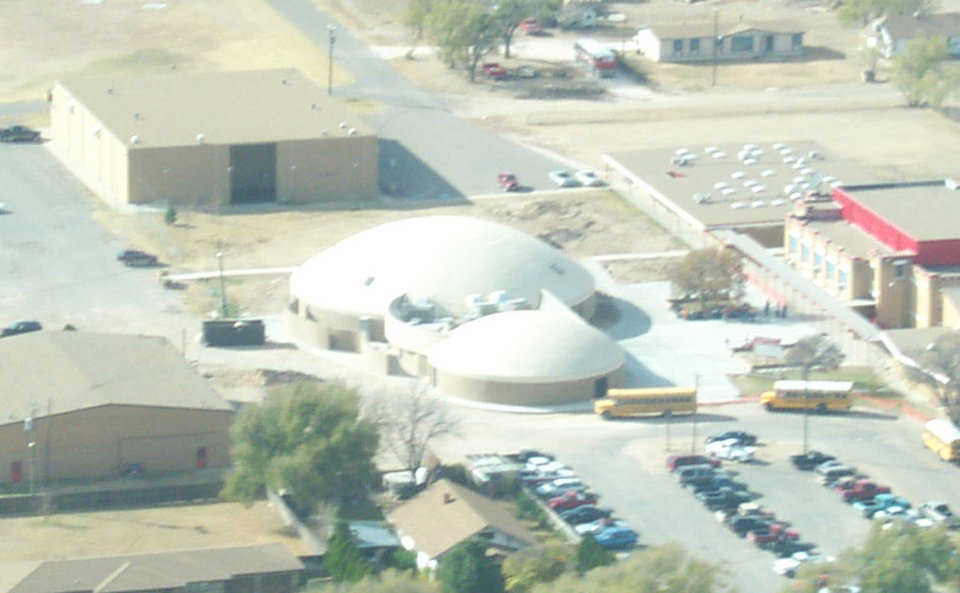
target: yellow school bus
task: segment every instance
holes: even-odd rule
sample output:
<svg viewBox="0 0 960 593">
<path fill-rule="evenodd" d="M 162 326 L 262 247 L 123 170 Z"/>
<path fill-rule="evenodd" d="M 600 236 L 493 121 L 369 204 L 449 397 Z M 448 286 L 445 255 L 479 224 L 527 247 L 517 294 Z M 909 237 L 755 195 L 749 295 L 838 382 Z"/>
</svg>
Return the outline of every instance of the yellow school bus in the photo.
<svg viewBox="0 0 960 593">
<path fill-rule="evenodd" d="M 594 412 L 605 419 L 634 416 L 653 415 L 691 414 L 696 412 L 697 406 L 697 389 L 690 387 L 659 387 L 640 389 L 608 389 L 606 397 L 594 401 Z"/>
<path fill-rule="evenodd" d="M 785 409 L 807 409 L 819 412 L 836 411 L 847 411 L 851 408 L 853 383 L 846 381 L 816 381 L 782 380 L 775 382 L 773 390 L 763 393 L 760 400 L 765 409 L 769 411 Z"/>
<path fill-rule="evenodd" d="M 960 431 L 955 424 L 948 419 L 933 419 L 926 423 L 922 436 L 922 440 L 925 445 L 946 461 L 955 461 L 960 459 Z"/>
</svg>

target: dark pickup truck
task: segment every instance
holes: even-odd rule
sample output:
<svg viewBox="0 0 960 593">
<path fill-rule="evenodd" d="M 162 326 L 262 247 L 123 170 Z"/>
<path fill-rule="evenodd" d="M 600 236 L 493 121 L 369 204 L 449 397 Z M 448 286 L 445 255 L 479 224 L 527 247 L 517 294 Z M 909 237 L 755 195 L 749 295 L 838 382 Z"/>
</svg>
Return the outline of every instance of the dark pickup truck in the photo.
<svg viewBox="0 0 960 593">
<path fill-rule="evenodd" d="M 0 129 L 0 142 L 38 142 L 40 139 L 40 133 L 37 131 L 22 125 L 16 125 Z"/>
</svg>

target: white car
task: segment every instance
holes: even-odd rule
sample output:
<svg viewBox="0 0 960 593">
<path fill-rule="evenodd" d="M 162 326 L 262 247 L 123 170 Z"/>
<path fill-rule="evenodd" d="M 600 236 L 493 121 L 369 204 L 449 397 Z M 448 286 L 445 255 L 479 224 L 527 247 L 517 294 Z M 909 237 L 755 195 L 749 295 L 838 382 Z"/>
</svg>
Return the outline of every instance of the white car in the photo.
<svg viewBox="0 0 960 593">
<path fill-rule="evenodd" d="M 584 486 L 581 480 L 572 476 L 571 478 L 561 478 L 541 485 L 536 488 L 535 493 L 544 497 L 558 494 L 564 492 L 567 488 L 571 489 Z"/>
<path fill-rule="evenodd" d="M 753 460 L 756 447 L 741 446 L 735 438 L 722 441 L 717 441 L 710 443 L 705 446 L 705 450 L 706 454 L 712 457 L 734 461 L 742 463 L 749 462 Z"/>
<path fill-rule="evenodd" d="M 603 185 L 603 181 L 591 170 L 582 170 L 576 172 L 574 176 L 577 181 L 584 186 L 593 187 Z"/>
<path fill-rule="evenodd" d="M 568 172 L 563 170 L 556 170 L 549 173 L 549 178 L 557 185 L 561 187 L 573 187 L 579 185 L 578 181 Z"/>
<path fill-rule="evenodd" d="M 773 567 L 774 572 L 779 575 L 791 578 L 795 575 L 796 571 L 803 563 L 793 558 L 782 558 L 775 561 Z"/>
<path fill-rule="evenodd" d="M 575 532 L 581 536 L 586 535 L 595 535 L 601 531 L 610 527 L 627 527 L 626 523 L 620 520 L 613 520 L 608 518 L 604 518 L 591 522 L 581 524 L 574 527 Z"/>
</svg>

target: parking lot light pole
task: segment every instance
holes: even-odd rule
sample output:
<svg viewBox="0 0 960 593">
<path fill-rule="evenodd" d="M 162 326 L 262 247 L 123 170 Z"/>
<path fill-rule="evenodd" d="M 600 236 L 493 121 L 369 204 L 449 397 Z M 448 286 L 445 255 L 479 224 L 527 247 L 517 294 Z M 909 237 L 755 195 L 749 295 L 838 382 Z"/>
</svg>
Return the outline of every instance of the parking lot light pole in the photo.
<svg viewBox="0 0 960 593">
<path fill-rule="evenodd" d="M 696 408 L 696 404 L 698 395 L 700 379 L 700 374 L 695 374 L 695 382 L 694 409 L 691 418 L 692 431 L 691 442 L 691 453 L 696 453 L 697 426 L 697 416 L 698 412 Z"/>
<path fill-rule="evenodd" d="M 809 413 L 809 392 L 807 383 L 809 372 L 809 363 L 804 363 L 802 367 L 803 397 L 804 404 L 803 423 L 803 454 L 806 455 L 808 451 L 808 435 Z"/>
<path fill-rule="evenodd" d="M 333 60 L 336 27 L 332 25 L 328 24 L 327 27 L 329 38 L 328 67 L 328 95 L 332 95 Z"/>
<path fill-rule="evenodd" d="M 227 301 L 225 291 L 225 286 L 223 270 L 223 262 L 222 264 L 223 255 L 222 251 L 217 251 L 216 256 L 218 262 L 221 303 L 221 318 L 227 318 L 228 312 Z"/>
</svg>

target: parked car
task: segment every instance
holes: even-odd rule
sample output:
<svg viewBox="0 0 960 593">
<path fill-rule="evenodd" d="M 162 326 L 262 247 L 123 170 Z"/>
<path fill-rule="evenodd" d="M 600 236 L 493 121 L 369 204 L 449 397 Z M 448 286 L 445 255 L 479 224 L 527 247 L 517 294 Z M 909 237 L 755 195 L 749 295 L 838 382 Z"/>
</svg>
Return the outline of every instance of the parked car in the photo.
<svg viewBox="0 0 960 593">
<path fill-rule="evenodd" d="M 871 500 L 862 500 L 854 503 L 854 508 L 865 518 L 872 518 L 879 511 L 895 506 L 907 509 L 911 507 L 910 502 L 900 497 L 890 494 L 879 494 Z"/>
<path fill-rule="evenodd" d="M 125 265 L 129 267 L 147 267 L 157 265 L 158 261 L 155 255 L 140 250 L 132 249 L 127 249 L 117 254 L 117 259 Z"/>
<path fill-rule="evenodd" d="M 929 501 L 920 504 L 917 510 L 920 515 L 936 523 L 942 524 L 952 529 L 960 527 L 960 519 L 954 515 L 947 504 L 939 501 Z"/>
<path fill-rule="evenodd" d="M 732 477 L 727 473 L 708 465 L 690 466 L 683 468 L 675 474 L 679 483 L 683 486 L 691 485 L 721 478 Z"/>
<path fill-rule="evenodd" d="M 505 191 L 516 191 L 520 188 L 516 176 L 511 173 L 500 173 L 498 176 L 498 185 Z"/>
<path fill-rule="evenodd" d="M 573 525 L 578 525 L 583 523 L 592 522 L 604 518 L 609 518 L 613 512 L 609 509 L 605 509 L 590 505 L 585 505 L 561 512 L 559 515 L 566 523 Z"/>
<path fill-rule="evenodd" d="M 773 543 L 770 547 L 770 551 L 781 558 L 785 558 L 793 556 L 796 552 L 809 552 L 817 548 L 815 543 L 791 539 L 782 539 Z"/>
<path fill-rule="evenodd" d="M 554 461 L 554 457 L 553 455 L 536 450 L 528 449 L 524 449 L 517 453 L 516 456 L 517 460 L 523 463 L 529 463 L 533 458 L 543 459 L 547 462 Z"/>
<path fill-rule="evenodd" d="M 757 437 L 751 433 L 734 430 L 732 431 L 728 431 L 706 437 L 705 442 L 707 445 L 715 442 L 734 440 L 737 444 L 745 446 L 754 446 L 757 442 Z"/>
<path fill-rule="evenodd" d="M 524 469 L 519 472 L 519 478 L 523 484 L 530 486 L 535 486 L 560 479 L 567 478 L 576 477 L 576 474 L 571 470 L 564 470 L 544 471 Z"/>
<path fill-rule="evenodd" d="M 669 471 L 673 472 L 682 467 L 694 465 L 710 465 L 714 467 L 719 467 L 721 463 L 719 460 L 711 459 L 702 455 L 680 455 L 667 457 L 666 466 Z"/>
<path fill-rule="evenodd" d="M 790 578 L 793 578 L 802 564 L 800 561 L 790 557 L 782 557 L 775 561 L 773 565 L 773 570 L 776 574 Z"/>
<path fill-rule="evenodd" d="M 502 80 L 508 77 L 508 72 L 502 65 L 496 62 L 483 63 L 481 68 L 484 75 L 493 80 Z"/>
<path fill-rule="evenodd" d="M 585 489 L 585 486 L 579 478 L 572 477 L 556 479 L 540 485 L 535 489 L 535 493 L 541 497 L 544 498 L 560 495 L 568 490 Z"/>
<path fill-rule="evenodd" d="M 569 510 L 584 505 L 593 505 L 598 501 L 598 497 L 594 493 L 572 491 L 568 491 L 562 495 L 549 499 L 548 506 L 557 511 Z"/>
<path fill-rule="evenodd" d="M 534 17 L 528 17 L 519 22 L 519 28 L 527 34 L 533 35 L 542 33 L 542 26 L 539 20 Z"/>
<path fill-rule="evenodd" d="M 748 501 L 752 498 L 750 494 L 742 491 L 730 490 L 726 489 L 712 492 L 704 492 L 697 495 L 697 497 L 709 510 L 718 510 L 724 508 L 735 508 L 740 504 Z"/>
<path fill-rule="evenodd" d="M 581 185 L 589 187 L 594 187 L 603 185 L 603 181 L 591 170 L 583 170 L 575 172 L 574 177 Z"/>
<path fill-rule="evenodd" d="M 875 495 L 886 494 L 890 492 L 889 486 L 880 485 L 867 480 L 862 480 L 855 483 L 851 488 L 842 491 L 841 495 L 844 501 L 849 503 L 858 501 L 874 499 Z"/>
<path fill-rule="evenodd" d="M 754 530 L 766 528 L 770 525 L 770 519 L 762 517 L 740 516 L 731 518 L 728 524 L 732 531 L 741 537 L 745 537 L 747 533 Z"/>
<path fill-rule="evenodd" d="M 831 484 L 831 488 L 835 491 L 839 493 L 854 487 L 860 480 L 857 478 L 852 476 L 849 476 L 838 479 Z"/>
<path fill-rule="evenodd" d="M 832 459 L 819 464 L 815 468 L 815 472 L 821 475 L 833 468 L 838 467 L 845 467 L 848 465 L 836 459 Z"/>
<path fill-rule="evenodd" d="M 837 459 L 835 457 L 812 449 L 805 454 L 794 455 L 790 457 L 790 461 L 797 469 L 807 471 L 812 470 L 823 463 Z"/>
<path fill-rule="evenodd" d="M 550 180 L 560 187 L 573 187 L 579 185 L 579 184 L 570 173 L 564 170 L 555 170 L 548 173 Z"/>
<path fill-rule="evenodd" d="M 842 478 L 851 477 L 858 475 L 856 469 L 850 466 L 837 466 L 826 469 L 817 479 L 819 483 L 830 488 L 835 483 Z"/>
<path fill-rule="evenodd" d="M 734 438 L 722 441 L 715 441 L 705 446 L 705 452 L 710 456 L 715 458 L 728 460 L 742 463 L 749 462 L 753 460 L 756 448 L 740 445 Z"/>
<path fill-rule="evenodd" d="M 608 518 L 602 518 L 592 522 L 579 524 L 574 527 L 575 532 L 580 535 L 595 535 L 608 528 L 613 527 L 627 527 L 626 523 L 620 520 L 616 520 Z"/>
<path fill-rule="evenodd" d="M 603 547 L 609 549 L 616 549 L 629 547 L 636 544 L 638 537 L 637 533 L 633 530 L 627 527 L 611 527 L 601 532 L 595 536 L 596 542 Z"/>
<path fill-rule="evenodd" d="M 40 140 L 40 133 L 26 126 L 20 125 L 14 125 L 6 128 L 0 129 L 0 142 L 36 142 Z"/>
<path fill-rule="evenodd" d="M 746 539 L 755 545 L 761 547 L 772 544 L 780 539 L 780 536 L 774 531 L 768 528 L 759 528 L 761 529 L 752 530 L 747 533 Z"/>
<path fill-rule="evenodd" d="M 697 494 L 701 492 L 705 492 L 714 491 L 726 488 L 734 490 L 747 490 L 747 485 L 727 477 L 716 477 L 712 476 L 700 481 L 692 481 L 687 483 L 686 486 L 692 489 L 693 493 Z"/>
<path fill-rule="evenodd" d="M 0 330 L 0 337 L 7 337 L 42 330 L 42 325 L 36 321 L 18 321 Z"/>
</svg>

